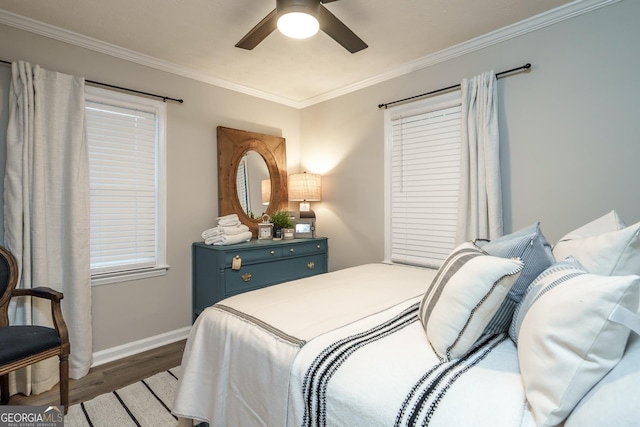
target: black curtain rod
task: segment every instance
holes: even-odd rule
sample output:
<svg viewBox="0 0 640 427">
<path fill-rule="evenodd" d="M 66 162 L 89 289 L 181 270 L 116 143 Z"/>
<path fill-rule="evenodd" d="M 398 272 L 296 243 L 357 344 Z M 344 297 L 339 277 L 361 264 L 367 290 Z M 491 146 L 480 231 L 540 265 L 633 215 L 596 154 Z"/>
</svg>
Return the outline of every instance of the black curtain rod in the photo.
<svg viewBox="0 0 640 427">
<path fill-rule="evenodd" d="M 379 104 L 377 108 L 388 108 L 388 106 L 421 97 L 431 95 L 442 92 L 458 88 L 462 85 L 461 84 L 458 84 L 432 91 L 425 93 L 402 99 L 394 101 L 387 103 Z M 516 68 L 496 73 L 496 79 L 503 75 L 517 71 L 524 70 L 529 70 L 532 64 L 528 63 L 524 65 Z"/>
<path fill-rule="evenodd" d="M 165 102 L 169 101 L 168 100 L 177 102 L 182 104 L 184 102 L 183 99 L 178 99 L 170 97 L 146 92 L 132 89 L 95 81 L 91 80 L 85 79 L 85 82 L 89 84 L 97 85 L 111 88 L 124 91 L 140 94 L 161 99 Z M 0 62 L 6 64 L 11 65 L 13 62 L 2 60 L 0 58 Z"/>
</svg>

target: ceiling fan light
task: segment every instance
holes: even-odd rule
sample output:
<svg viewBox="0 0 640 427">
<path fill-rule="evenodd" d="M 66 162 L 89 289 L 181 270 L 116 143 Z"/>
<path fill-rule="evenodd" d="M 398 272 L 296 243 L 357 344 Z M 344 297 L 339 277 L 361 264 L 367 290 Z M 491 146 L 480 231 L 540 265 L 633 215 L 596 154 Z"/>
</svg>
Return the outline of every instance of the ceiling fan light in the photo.
<svg viewBox="0 0 640 427">
<path fill-rule="evenodd" d="M 277 22 L 277 28 L 284 35 L 292 38 L 301 39 L 309 38 L 317 33 L 319 29 L 319 22 L 315 17 L 307 13 L 299 12 L 290 12 L 282 15 Z"/>
</svg>

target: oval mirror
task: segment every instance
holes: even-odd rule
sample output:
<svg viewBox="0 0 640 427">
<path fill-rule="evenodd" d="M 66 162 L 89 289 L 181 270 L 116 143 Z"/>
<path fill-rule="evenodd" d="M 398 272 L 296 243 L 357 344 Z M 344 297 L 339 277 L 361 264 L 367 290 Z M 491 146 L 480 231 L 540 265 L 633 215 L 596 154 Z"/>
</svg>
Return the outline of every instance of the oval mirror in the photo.
<svg viewBox="0 0 640 427">
<path fill-rule="evenodd" d="M 257 236 L 260 214 L 264 212 L 270 215 L 279 210 L 287 210 L 288 204 L 286 157 L 286 142 L 284 138 L 280 137 L 218 126 L 217 131 L 218 159 L 218 192 L 219 216 L 236 213 L 241 221 L 250 228 L 254 236 Z M 247 177 L 241 179 L 247 182 L 245 186 L 252 195 L 244 197 L 238 188 L 244 186 L 238 184 L 240 164 L 247 154 L 246 165 L 257 163 L 266 165 L 268 173 L 263 175 L 256 171 L 258 178 L 251 178 L 254 172 L 253 165 L 247 168 Z M 264 186 L 271 189 L 268 205 L 262 204 L 261 192 L 261 183 L 266 180 L 270 181 Z M 243 207 L 240 202 L 241 197 L 245 198 L 247 202 Z M 254 163 L 253 156 L 261 159 Z M 255 218 L 249 217 L 252 212 Z"/>
<path fill-rule="evenodd" d="M 271 189 L 269 171 L 265 159 L 257 152 L 253 150 L 248 150 L 242 157 L 239 163 L 236 178 L 236 190 L 239 203 L 245 213 L 249 218 L 254 219 L 261 218 L 263 213 L 267 211 L 270 200 Z"/>
</svg>

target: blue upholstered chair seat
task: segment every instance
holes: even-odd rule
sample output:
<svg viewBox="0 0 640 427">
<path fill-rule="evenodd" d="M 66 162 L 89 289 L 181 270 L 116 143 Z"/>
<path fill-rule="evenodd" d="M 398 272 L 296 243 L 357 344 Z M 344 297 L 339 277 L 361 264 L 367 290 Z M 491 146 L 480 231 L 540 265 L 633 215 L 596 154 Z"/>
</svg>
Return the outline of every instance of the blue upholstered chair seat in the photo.
<svg viewBox="0 0 640 427">
<path fill-rule="evenodd" d="M 9 327 L 0 327 L 0 343 L 3 343 L 0 347 L 0 364 L 4 364 L 12 362 L 49 349 L 59 347 L 61 344 L 60 338 L 55 329 L 41 326 L 13 326 Z"/>
</svg>

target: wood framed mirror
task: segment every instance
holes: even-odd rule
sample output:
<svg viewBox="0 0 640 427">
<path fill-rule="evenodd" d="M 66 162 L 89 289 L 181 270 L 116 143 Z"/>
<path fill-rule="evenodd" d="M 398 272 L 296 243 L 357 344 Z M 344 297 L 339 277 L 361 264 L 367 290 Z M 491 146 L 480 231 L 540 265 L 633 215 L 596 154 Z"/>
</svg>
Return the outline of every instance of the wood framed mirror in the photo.
<svg viewBox="0 0 640 427">
<path fill-rule="evenodd" d="M 236 213 L 243 224 L 247 225 L 255 237 L 263 213 L 270 214 L 279 210 L 286 210 L 288 205 L 286 158 L 286 143 L 285 138 L 219 126 L 217 130 L 219 216 Z M 267 195 L 263 205 L 263 185 L 271 191 Z"/>
</svg>

